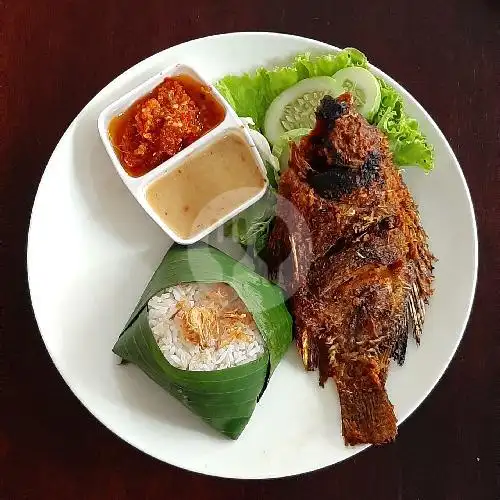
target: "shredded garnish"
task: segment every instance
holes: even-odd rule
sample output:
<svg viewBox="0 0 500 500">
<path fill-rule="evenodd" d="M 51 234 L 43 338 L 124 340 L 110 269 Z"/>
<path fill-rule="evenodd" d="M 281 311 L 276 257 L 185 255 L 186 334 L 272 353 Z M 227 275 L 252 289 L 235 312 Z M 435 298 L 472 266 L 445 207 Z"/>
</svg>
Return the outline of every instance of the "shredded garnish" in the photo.
<svg viewBox="0 0 500 500">
<path fill-rule="evenodd" d="M 177 316 L 182 331 L 186 340 L 203 348 L 213 348 L 217 349 L 226 346 L 235 341 L 249 342 L 252 338 L 247 332 L 247 328 L 253 321 L 251 314 L 247 311 L 245 305 L 228 285 L 220 285 L 207 293 L 205 297 L 201 300 L 199 305 L 191 306 L 184 301 L 178 303 L 178 312 Z M 232 309 L 227 309 L 230 304 Z"/>
</svg>

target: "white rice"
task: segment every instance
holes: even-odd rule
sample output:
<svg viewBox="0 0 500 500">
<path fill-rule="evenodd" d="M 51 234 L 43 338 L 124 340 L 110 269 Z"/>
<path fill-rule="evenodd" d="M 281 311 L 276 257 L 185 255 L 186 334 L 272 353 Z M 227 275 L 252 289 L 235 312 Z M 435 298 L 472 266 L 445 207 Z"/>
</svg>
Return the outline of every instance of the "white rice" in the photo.
<svg viewBox="0 0 500 500">
<path fill-rule="evenodd" d="M 161 351 L 170 364 L 179 369 L 194 371 L 210 371 L 224 369 L 248 363 L 258 358 L 264 351 L 264 341 L 254 322 L 249 325 L 241 325 L 249 341 L 244 341 L 237 339 L 222 347 L 218 348 L 211 347 L 203 348 L 186 340 L 182 331 L 174 317 L 178 309 L 178 303 L 182 301 L 191 307 L 200 303 L 209 291 L 213 289 L 220 284 L 186 283 L 169 288 L 151 299 L 148 304 L 148 319 L 155 339 Z M 250 314 L 247 310 L 243 311 Z"/>
</svg>

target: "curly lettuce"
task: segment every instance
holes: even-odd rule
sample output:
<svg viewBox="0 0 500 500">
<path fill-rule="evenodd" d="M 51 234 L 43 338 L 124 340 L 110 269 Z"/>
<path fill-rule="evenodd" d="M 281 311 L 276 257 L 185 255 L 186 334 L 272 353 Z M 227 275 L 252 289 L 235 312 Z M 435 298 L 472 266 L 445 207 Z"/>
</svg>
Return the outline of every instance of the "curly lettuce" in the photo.
<svg viewBox="0 0 500 500">
<path fill-rule="evenodd" d="M 420 129 L 417 120 L 408 116 L 405 110 L 402 96 L 393 88 L 380 78 L 378 78 L 381 90 L 381 103 L 378 111 L 371 121 L 375 125 L 384 132 L 388 139 L 395 163 L 400 166 L 417 166 L 428 172 L 432 170 L 434 166 L 434 152 L 432 147 L 427 141 Z"/>
<path fill-rule="evenodd" d="M 272 69 L 260 68 L 252 73 L 247 73 L 239 76 L 229 75 L 223 78 L 215 85 L 240 117 L 250 117 L 258 129 L 262 128 L 264 117 L 268 107 L 279 94 L 302 79 L 318 76 L 331 76 L 341 69 L 353 66 L 361 66 L 369 69 L 366 56 L 355 48 L 347 48 L 338 53 L 315 56 L 308 53 L 297 55 L 290 65 Z M 370 121 L 382 130 L 388 139 L 395 163 L 399 166 L 417 166 L 428 172 L 434 167 L 434 151 L 421 131 L 418 122 L 406 113 L 402 96 L 386 82 L 379 78 L 382 96 L 379 110 Z"/>
<path fill-rule="evenodd" d="M 320 76 L 330 76 L 340 69 L 351 66 L 367 66 L 367 58 L 357 49 L 347 48 L 337 54 L 330 54 L 315 56 L 308 53 L 297 55 L 289 66 L 277 67 L 273 69 L 260 68 L 252 73 L 246 73 L 242 75 L 227 75 L 215 84 L 217 88 L 240 117 L 251 117 L 257 128 L 261 129 L 266 111 L 273 100 L 282 92 L 305 78 Z"/>
</svg>

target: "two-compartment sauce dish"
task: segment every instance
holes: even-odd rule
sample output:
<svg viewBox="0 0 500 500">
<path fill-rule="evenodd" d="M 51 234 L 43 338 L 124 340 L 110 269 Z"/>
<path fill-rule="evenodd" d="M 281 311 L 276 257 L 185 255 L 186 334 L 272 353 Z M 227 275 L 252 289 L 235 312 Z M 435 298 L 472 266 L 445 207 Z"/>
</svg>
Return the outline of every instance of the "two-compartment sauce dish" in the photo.
<svg viewBox="0 0 500 500">
<path fill-rule="evenodd" d="M 98 128 L 105 147 L 119 175 L 140 204 L 159 226 L 175 241 L 182 244 L 190 244 L 196 242 L 257 201 L 265 194 L 268 184 L 265 168 L 249 132 L 223 97 L 193 69 L 184 65 L 176 65 L 151 78 L 104 109 L 98 118 Z"/>
</svg>

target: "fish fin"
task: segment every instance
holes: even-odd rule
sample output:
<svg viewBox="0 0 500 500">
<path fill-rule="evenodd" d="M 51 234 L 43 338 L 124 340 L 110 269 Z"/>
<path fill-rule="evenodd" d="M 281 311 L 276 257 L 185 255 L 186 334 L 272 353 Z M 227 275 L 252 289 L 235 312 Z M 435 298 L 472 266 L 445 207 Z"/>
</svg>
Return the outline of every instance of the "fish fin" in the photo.
<svg viewBox="0 0 500 500">
<path fill-rule="evenodd" d="M 417 283 L 413 282 L 411 286 L 408 303 L 408 313 L 413 334 L 413 335 L 418 346 L 419 345 L 423 329 L 425 314 L 425 303 L 421 296 L 420 289 Z"/>
<path fill-rule="evenodd" d="M 407 305 L 399 323 L 396 328 L 395 338 L 395 342 L 392 351 L 392 358 L 401 366 L 403 365 L 405 360 L 408 340 L 410 319 L 410 309 L 408 305 Z"/>
</svg>

